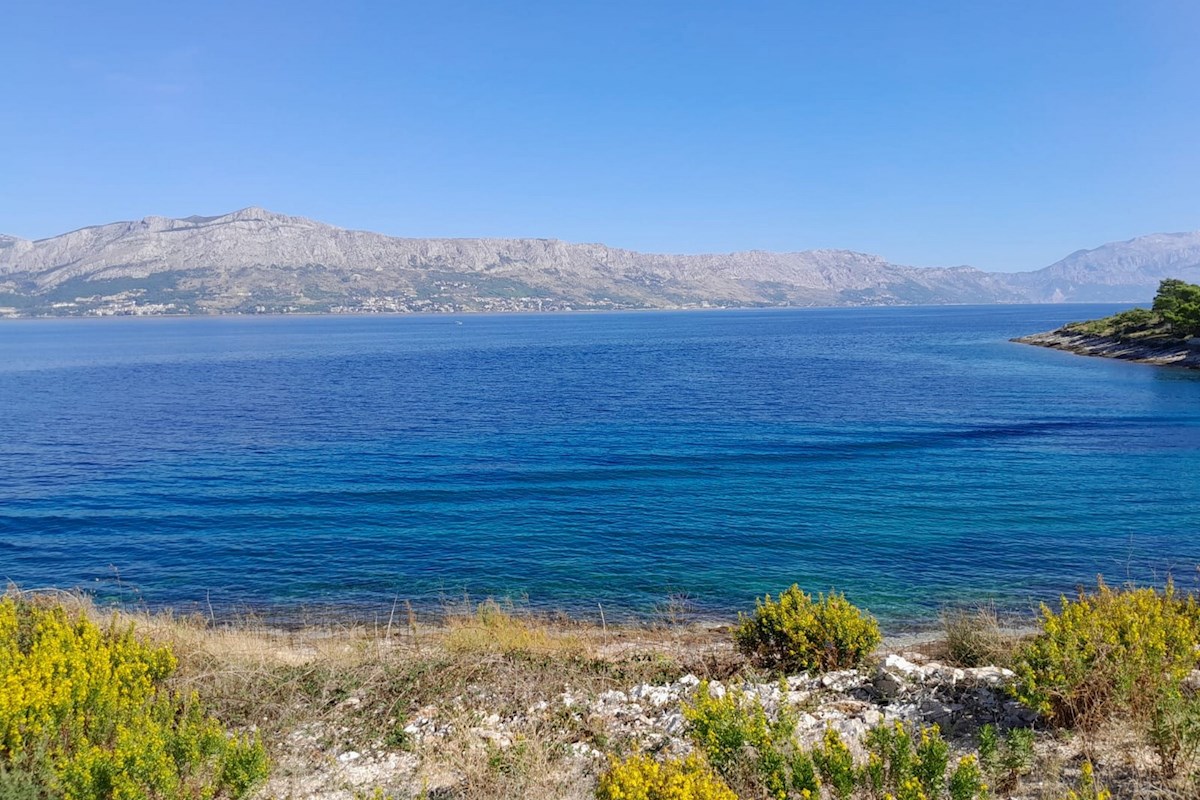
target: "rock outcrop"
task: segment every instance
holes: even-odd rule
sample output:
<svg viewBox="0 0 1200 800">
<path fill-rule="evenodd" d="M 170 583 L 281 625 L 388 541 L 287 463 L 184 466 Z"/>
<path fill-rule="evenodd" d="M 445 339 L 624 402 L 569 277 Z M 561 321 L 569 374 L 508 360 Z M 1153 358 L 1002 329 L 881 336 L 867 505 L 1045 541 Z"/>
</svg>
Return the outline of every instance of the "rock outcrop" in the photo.
<svg viewBox="0 0 1200 800">
<path fill-rule="evenodd" d="M 1065 351 L 1080 355 L 1112 358 L 1156 365 L 1200 369 L 1200 342 L 1193 344 L 1183 340 L 1163 338 L 1135 340 L 1090 334 L 1065 328 L 1054 331 L 1019 337 L 1011 341 Z"/>
</svg>

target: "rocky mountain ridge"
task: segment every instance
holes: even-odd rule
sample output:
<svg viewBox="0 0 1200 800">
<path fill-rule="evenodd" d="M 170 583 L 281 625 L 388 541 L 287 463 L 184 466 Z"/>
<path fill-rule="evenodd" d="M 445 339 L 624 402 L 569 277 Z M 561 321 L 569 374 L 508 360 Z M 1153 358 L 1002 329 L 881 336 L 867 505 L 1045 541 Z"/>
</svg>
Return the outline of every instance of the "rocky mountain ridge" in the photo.
<svg viewBox="0 0 1200 800">
<path fill-rule="evenodd" d="M 254 207 L 219 216 L 159 217 L 94 226 L 38 241 L 0 235 L 0 314 L 7 316 L 292 312 L 354 312 L 471 311 L 1058 302 L 1076 300 L 1140 301 L 1150 298 L 1160 277 L 1200 277 L 1200 234 L 1160 234 L 1074 254 L 1043 270 L 1025 273 L 988 273 L 970 267 L 924 268 L 893 264 L 878 256 L 842 250 L 817 250 L 787 253 L 758 251 L 697 255 L 646 254 L 599 244 L 573 244 L 551 239 L 489 239 L 403 238 L 347 229 Z"/>
</svg>

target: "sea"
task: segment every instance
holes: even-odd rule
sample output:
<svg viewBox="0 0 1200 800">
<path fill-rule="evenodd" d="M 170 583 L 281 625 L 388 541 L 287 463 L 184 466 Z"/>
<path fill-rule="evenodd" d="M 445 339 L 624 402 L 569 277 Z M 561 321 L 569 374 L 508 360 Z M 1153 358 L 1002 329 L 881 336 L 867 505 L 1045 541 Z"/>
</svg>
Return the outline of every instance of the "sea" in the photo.
<svg viewBox="0 0 1200 800">
<path fill-rule="evenodd" d="M 1041 305 L 438 316 L 309 316 L 20 320 L 0 322 L 0 578 L 24 589 L 79 589 L 106 603 L 294 621 L 330 614 L 379 619 L 408 604 L 422 614 L 493 599 L 516 608 L 607 620 L 726 619 L 793 582 L 813 593 L 840 590 L 894 631 L 930 624 L 944 608 L 988 604 L 1020 615 L 1096 581 L 1200 584 L 1200 372 L 1084 357 L 1012 343 L 1009 338 L 1115 312 L 1123 305 Z"/>
</svg>

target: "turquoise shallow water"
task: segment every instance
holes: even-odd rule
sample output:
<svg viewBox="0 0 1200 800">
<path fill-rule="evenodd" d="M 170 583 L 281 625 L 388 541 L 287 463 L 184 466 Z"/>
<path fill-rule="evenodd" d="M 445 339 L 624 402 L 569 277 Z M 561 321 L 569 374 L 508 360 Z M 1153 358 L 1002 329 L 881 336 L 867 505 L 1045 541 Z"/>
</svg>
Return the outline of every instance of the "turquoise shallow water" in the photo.
<svg viewBox="0 0 1200 800">
<path fill-rule="evenodd" d="M 675 594 L 700 614 L 726 614 L 752 605 L 754 595 L 796 582 L 813 591 L 836 586 L 895 626 L 930 619 L 942 603 L 992 599 L 1019 610 L 1103 573 L 1112 580 L 1160 580 L 1170 571 L 1186 586 L 1195 585 L 1200 551 L 1200 374 L 1082 357 L 1009 343 L 1007 338 L 1114 311 L 1112 306 L 1027 306 L 516 316 L 5 321 L 0 331 L 0 575 L 27 587 L 81 586 L 108 598 L 187 608 L 346 608 L 368 615 L 387 612 L 396 598 L 431 608 L 450 598 L 496 596 L 576 613 L 649 614 Z"/>
</svg>

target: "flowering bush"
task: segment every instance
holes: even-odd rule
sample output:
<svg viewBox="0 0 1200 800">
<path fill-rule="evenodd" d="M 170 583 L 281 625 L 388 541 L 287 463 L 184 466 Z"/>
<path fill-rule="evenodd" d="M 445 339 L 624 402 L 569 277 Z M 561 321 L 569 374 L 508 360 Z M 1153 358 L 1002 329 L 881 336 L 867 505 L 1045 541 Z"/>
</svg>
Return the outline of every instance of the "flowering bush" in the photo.
<svg viewBox="0 0 1200 800">
<path fill-rule="evenodd" d="M 757 602 L 755 614 L 751 616 L 741 615 L 734 637 L 739 650 L 763 665 L 789 671 L 821 671 L 856 667 L 881 642 L 881 636 L 877 621 L 847 601 L 843 594 L 832 592 L 815 600 L 794 585 L 780 594 L 776 602 L 769 594 Z"/>
<path fill-rule="evenodd" d="M 733 791 L 702 762 L 693 756 L 685 759 L 659 762 L 647 756 L 634 756 L 622 761 L 614 761 L 600 779 L 596 794 L 598 800 L 738 800 Z"/>
<path fill-rule="evenodd" d="M 1096 724 L 1117 710 L 1142 713 L 1151 708 L 1166 687 L 1177 686 L 1197 664 L 1197 644 L 1200 639 L 1195 598 L 1180 596 L 1170 584 L 1161 592 L 1148 588 L 1114 591 L 1101 581 L 1093 594 L 1081 593 L 1075 601 L 1063 598 L 1058 613 L 1042 606 L 1041 633 L 1019 650 L 1013 668 L 1016 673 L 1015 692 L 1017 699 L 1061 725 Z"/>
<path fill-rule="evenodd" d="M 240 798 L 266 776 L 266 755 L 260 743 L 249 738 L 228 736 L 216 721 L 206 715 L 195 696 L 182 697 L 165 689 L 164 682 L 177 665 L 169 648 L 148 645 L 115 621 L 102 628 L 81 613 L 70 613 L 60 605 L 5 596 L 0 599 L 0 771 L 24 775 L 66 800 L 149 800 L 153 798 Z"/>
</svg>

